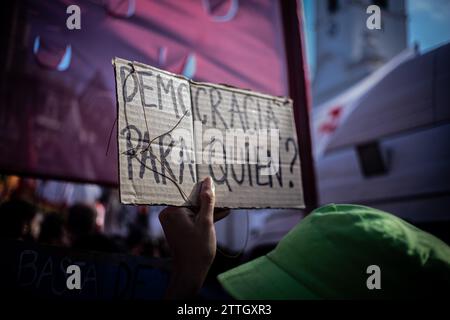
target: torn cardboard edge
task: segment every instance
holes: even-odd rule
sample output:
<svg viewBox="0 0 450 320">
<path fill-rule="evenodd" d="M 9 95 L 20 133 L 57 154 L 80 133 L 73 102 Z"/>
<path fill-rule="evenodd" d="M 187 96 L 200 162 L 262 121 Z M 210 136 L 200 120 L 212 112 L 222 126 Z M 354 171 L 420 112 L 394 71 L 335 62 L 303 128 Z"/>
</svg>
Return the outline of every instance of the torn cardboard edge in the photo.
<svg viewBox="0 0 450 320">
<path fill-rule="evenodd" d="M 284 104 L 292 103 L 293 102 L 291 98 L 283 96 L 274 96 L 267 94 L 254 91 L 250 89 L 241 88 L 231 85 L 222 83 L 218 84 L 206 82 L 201 82 L 190 79 L 182 75 L 173 73 L 172 72 L 161 69 L 135 61 L 131 61 L 118 57 L 112 58 L 112 65 L 115 67 L 118 62 L 123 63 L 134 69 L 134 66 L 138 66 L 141 68 L 156 71 L 167 75 L 173 77 L 181 79 L 195 85 L 202 86 L 214 87 L 220 89 L 236 92 L 244 94 L 248 94 L 260 97 L 264 99 L 274 99 L 278 100 Z"/>
</svg>

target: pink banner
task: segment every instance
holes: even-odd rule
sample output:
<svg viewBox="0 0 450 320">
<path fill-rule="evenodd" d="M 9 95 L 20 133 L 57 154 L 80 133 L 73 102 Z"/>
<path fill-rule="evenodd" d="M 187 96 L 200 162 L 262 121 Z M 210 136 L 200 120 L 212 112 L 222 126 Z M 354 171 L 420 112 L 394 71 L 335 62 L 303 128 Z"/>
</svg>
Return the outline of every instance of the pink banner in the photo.
<svg viewBox="0 0 450 320">
<path fill-rule="evenodd" d="M 8 53 L 11 57 L 1 94 L 0 123 L 0 172 L 26 174 L 70 180 L 85 181 L 117 185 L 117 151 L 115 134 L 113 134 L 109 151 L 106 156 L 108 138 L 116 119 L 114 78 L 111 60 L 116 56 L 149 64 L 202 81 L 228 84 L 274 95 L 288 95 L 288 89 L 281 15 L 278 1 L 264 0 L 185 1 L 169 0 L 113 0 L 69 1 L 61 0 L 45 1 L 33 0 L 17 6 L 17 16 Z M 69 30 L 65 24 L 70 15 L 65 12 L 72 3 L 80 7 L 80 29 Z"/>
</svg>

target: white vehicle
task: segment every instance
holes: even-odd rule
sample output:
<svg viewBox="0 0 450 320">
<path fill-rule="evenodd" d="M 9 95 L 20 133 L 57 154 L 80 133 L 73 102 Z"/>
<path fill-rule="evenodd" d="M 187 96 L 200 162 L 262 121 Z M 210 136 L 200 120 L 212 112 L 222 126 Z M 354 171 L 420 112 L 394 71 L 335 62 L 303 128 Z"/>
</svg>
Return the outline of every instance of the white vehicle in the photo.
<svg viewBox="0 0 450 320">
<path fill-rule="evenodd" d="M 313 130 L 317 179 L 320 204 L 335 203 L 351 203 L 367 205 L 395 214 L 420 226 L 436 222 L 442 226 L 450 224 L 450 43 L 422 55 L 405 51 L 374 73 L 339 96 L 315 108 L 312 122 Z"/>
</svg>

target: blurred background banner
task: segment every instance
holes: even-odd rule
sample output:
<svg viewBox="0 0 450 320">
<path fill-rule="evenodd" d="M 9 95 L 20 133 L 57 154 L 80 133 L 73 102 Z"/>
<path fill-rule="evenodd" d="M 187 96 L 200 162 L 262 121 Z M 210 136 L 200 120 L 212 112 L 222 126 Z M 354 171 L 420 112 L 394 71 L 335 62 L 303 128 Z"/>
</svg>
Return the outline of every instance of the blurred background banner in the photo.
<svg viewBox="0 0 450 320">
<path fill-rule="evenodd" d="M 30 0 L 12 2 L 5 5 L 5 37 L 1 58 L 2 73 L 0 99 L 0 171 L 31 175 L 42 177 L 117 185 L 117 151 L 115 134 L 116 104 L 114 93 L 114 77 L 110 59 L 116 56 L 145 63 L 201 81 L 225 83 L 274 95 L 288 95 L 287 72 L 282 19 L 278 1 L 201 0 L 181 1 L 98 0 L 70 1 L 61 0 L 47 1 Z M 74 3 L 81 8 L 81 30 L 69 30 L 65 24 L 69 16 L 65 9 Z M 106 156 L 109 133 L 112 132 L 111 146 Z"/>
</svg>

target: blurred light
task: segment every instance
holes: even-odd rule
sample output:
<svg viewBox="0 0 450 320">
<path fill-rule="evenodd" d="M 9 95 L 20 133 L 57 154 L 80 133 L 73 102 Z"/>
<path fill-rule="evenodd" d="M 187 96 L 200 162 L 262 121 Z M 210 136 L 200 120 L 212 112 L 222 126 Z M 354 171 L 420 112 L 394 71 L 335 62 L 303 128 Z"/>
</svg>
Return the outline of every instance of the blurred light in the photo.
<svg viewBox="0 0 450 320">
<path fill-rule="evenodd" d="M 159 66 L 163 66 L 166 62 L 167 58 L 167 47 L 161 47 L 159 48 L 158 57 L 158 64 Z"/>
<path fill-rule="evenodd" d="M 63 71 L 67 70 L 70 65 L 72 54 L 71 44 L 66 47 L 66 50 L 63 57 L 57 67 L 58 72 L 59 71 Z"/>
<path fill-rule="evenodd" d="M 97 213 L 96 220 L 96 224 L 99 230 L 99 231 L 103 232 L 104 230 L 105 219 L 106 211 L 105 207 L 102 203 L 98 202 L 95 203 L 95 208 Z"/>
<path fill-rule="evenodd" d="M 59 71 L 64 71 L 68 69 L 70 65 L 72 57 L 72 49 L 70 44 L 64 47 L 64 51 L 60 50 L 56 48 L 46 48 L 42 45 L 41 36 L 36 36 L 33 43 L 33 53 L 38 63 L 42 66 L 51 69 L 55 69 Z"/>
<path fill-rule="evenodd" d="M 196 59 L 195 54 L 190 54 L 186 57 L 182 73 L 185 77 L 191 79 L 194 77 L 196 70 Z"/>
<path fill-rule="evenodd" d="M 208 14 L 208 15 L 212 15 L 212 20 L 216 22 L 228 22 L 232 20 L 236 15 L 238 11 L 239 7 L 239 0 L 231 0 L 231 2 L 230 7 L 228 11 L 225 15 L 219 16 L 213 15 L 213 10 L 211 4 L 211 0 L 203 0 L 203 6 Z"/>
<path fill-rule="evenodd" d="M 135 14 L 136 5 L 135 0 L 108 0 L 106 4 L 106 9 L 109 14 L 116 17 L 123 18 L 129 18 Z"/>
</svg>

